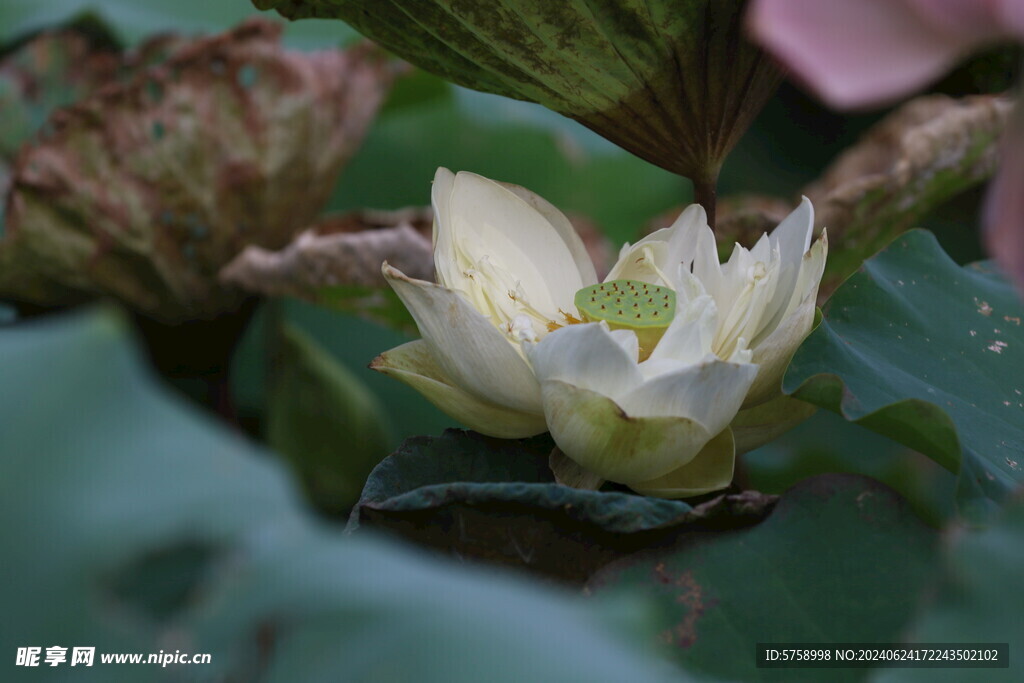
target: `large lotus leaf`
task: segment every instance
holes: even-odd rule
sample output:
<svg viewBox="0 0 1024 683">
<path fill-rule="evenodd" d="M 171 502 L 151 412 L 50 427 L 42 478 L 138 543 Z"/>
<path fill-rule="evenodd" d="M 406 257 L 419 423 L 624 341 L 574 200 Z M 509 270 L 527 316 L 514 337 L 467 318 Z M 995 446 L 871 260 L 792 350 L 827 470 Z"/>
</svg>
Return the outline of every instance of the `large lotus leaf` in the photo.
<svg viewBox="0 0 1024 683">
<path fill-rule="evenodd" d="M 831 411 L 819 410 L 806 422 L 798 426 L 781 439 L 776 440 L 738 459 L 740 476 L 745 487 L 771 494 L 780 494 L 803 479 L 825 473 L 855 473 L 869 476 L 891 487 L 906 499 L 923 520 L 940 529 L 955 515 L 954 494 L 957 477 L 931 459 L 899 443 L 846 420 Z"/>
<path fill-rule="evenodd" d="M 1018 589 L 1020 568 L 1024 565 L 1024 501 L 1019 496 L 1007 505 L 999 521 L 990 528 L 968 532 L 960 530 L 953 534 L 945 558 L 945 575 L 940 588 L 908 630 L 910 642 L 927 643 L 943 642 L 986 643 L 1010 643 L 1009 667 L 994 670 L 944 669 L 894 669 L 882 672 L 874 680 L 881 683 L 981 681 L 1019 681 L 1024 679 L 1024 662 L 1017 649 L 1024 640 L 1024 622 L 1019 618 L 1024 611 L 1024 598 Z"/>
<path fill-rule="evenodd" d="M 944 253 L 931 233 L 912 230 L 869 261 L 836 292 L 824 308 L 824 321 L 798 350 L 784 379 L 784 390 L 801 399 L 829 409 L 931 457 L 958 476 L 958 499 L 963 514 L 979 521 L 991 512 L 992 501 L 1000 501 L 1024 480 L 1024 305 L 1005 278 L 982 265 L 959 267 Z"/>
<path fill-rule="evenodd" d="M 644 497 L 625 492 L 582 490 L 556 484 L 547 463 L 553 444 L 547 435 L 519 441 L 494 439 L 471 432 L 449 430 L 440 438 L 414 437 L 375 468 L 350 519 L 349 530 L 371 527 L 384 528 L 416 541 L 450 553 L 518 567 L 569 581 L 581 581 L 611 559 L 644 548 L 685 528 L 701 526 L 744 526 L 758 521 L 774 505 L 775 497 L 751 492 L 717 496 L 696 507 L 683 502 Z"/>
<path fill-rule="evenodd" d="M 294 488 L 273 460 L 240 437 L 218 427 L 159 388 L 140 366 L 136 349 L 126 342 L 123 323 L 109 314 L 90 314 L 0 329 L 2 439 L 0 443 L 0 544 L 6 550 L 0 594 L 5 616 L 0 622 L 3 680 L 158 681 L 176 680 L 349 681 L 410 680 L 455 683 L 545 680 L 674 681 L 659 663 L 643 657 L 611 635 L 606 614 L 569 601 L 565 594 L 438 561 L 370 537 L 348 538 L 310 518 L 297 502 Z M 176 651 L 212 654 L 210 664 L 117 666 L 100 661 L 105 653 Z M 68 662 L 32 669 L 15 666 L 17 647 L 53 647 L 67 647 Z M 70 665 L 72 647 L 96 647 L 94 666 Z"/>
<path fill-rule="evenodd" d="M 73 303 L 97 295 L 112 296 L 163 322 L 212 317 L 237 306 L 243 294 L 218 285 L 218 269 L 248 243 L 280 247 L 312 220 L 330 196 L 338 172 L 357 147 L 382 98 L 391 71 L 387 63 L 364 45 L 344 52 L 334 50 L 308 55 L 284 52 L 278 44 L 280 28 L 264 21 L 251 21 L 226 34 L 183 44 L 168 59 L 51 116 L 46 137 L 23 149 L 14 168 L 7 213 L 7 229 L 0 246 L 0 291 L 10 298 L 45 305 Z"/>
<path fill-rule="evenodd" d="M 252 0 L 261 9 L 273 8 L 288 18 L 331 17 L 342 19 L 369 37 L 417 65 L 467 87 L 539 103 L 580 122 L 646 160 L 700 182 L 713 181 L 724 158 L 779 83 L 780 74 L 772 61 L 743 37 L 744 0 L 618 0 L 554 2 L 543 0 L 501 0 L 486 4 L 450 0 Z"/>
<path fill-rule="evenodd" d="M 849 475 L 825 475 L 804 481 L 784 494 L 769 518 L 752 528 L 719 533 L 696 532 L 680 536 L 672 546 L 620 560 L 597 575 L 588 585 L 595 596 L 623 590 L 642 591 L 656 598 L 672 618 L 673 626 L 660 635 L 664 652 L 691 671 L 720 680 L 765 681 L 863 681 L 868 672 L 863 669 L 831 669 L 823 679 L 822 670 L 756 668 L 755 643 L 899 642 L 922 592 L 933 584 L 939 536 L 915 517 L 906 502 L 888 488 L 869 478 Z"/>
</svg>

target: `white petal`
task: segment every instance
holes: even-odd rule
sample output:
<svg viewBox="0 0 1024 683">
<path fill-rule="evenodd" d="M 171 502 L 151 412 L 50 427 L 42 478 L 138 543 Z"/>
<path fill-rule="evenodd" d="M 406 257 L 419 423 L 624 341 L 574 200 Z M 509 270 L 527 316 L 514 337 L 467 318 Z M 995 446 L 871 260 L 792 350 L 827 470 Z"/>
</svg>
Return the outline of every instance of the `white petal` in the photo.
<svg viewBox="0 0 1024 683">
<path fill-rule="evenodd" d="M 791 310 L 799 303 L 801 296 L 794 288 L 813 234 L 814 224 L 814 212 L 812 203 L 804 196 L 800 205 L 783 220 L 770 235 L 771 244 L 779 250 L 780 266 L 775 294 L 767 306 L 764 333 L 769 335 L 787 314 L 787 309 Z"/>
<path fill-rule="evenodd" d="M 814 320 L 817 290 L 823 272 L 827 249 L 827 236 L 823 233 L 822 237 L 815 243 L 805 256 L 795 285 L 793 299 L 780 322 L 765 338 L 754 341 L 752 361 L 760 366 L 758 376 L 751 388 L 744 406 L 751 407 L 775 397 L 780 394 L 782 377 L 795 351 L 810 332 Z"/>
<path fill-rule="evenodd" d="M 613 334 L 603 322 L 571 325 L 555 330 L 528 351 L 538 381 L 557 380 L 608 396 L 624 394 L 642 382 L 641 374 L 637 366 L 636 344 L 622 344 L 628 339 L 621 334 Z"/>
<path fill-rule="evenodd" d="M 416 340 L 387 351 L 376 358 L 371 364 L 371 368 L 401 381 L 418 391 L 445 413 L 469 428 L 486 435 L 501 438 L 519 438 L 536 435 L 548 430 L 542 413 L 526 413 L 502 407 L 474 396 L 459 388 L 444 373 L 433 357 L 425 340 Z"/>
<path fill-rule="evenodd" d="M 676 316 L 655 348 L 646 363 L 668 359 L 676 360 L 688 365 L 698 363 L 711 353 L 717 325 L 717 310 L 714 300 L 708 295 L 703 295 L 683 306 L 677 299 L 677 309 Z"/>
<path fill-rule="evenodd" d="M 633 490 L 644 495 L 675 499 L 695 496 L 726 488 L 730 485 L 733 477 L 735 456 L 733 436 L 730 430 L 726 429 L 706 444 L 704 448 L 688 463 L 656 479 L 640 482 L 626 483 Z"/>
<path fill-rule="evenodd" d="M 677 307 L 687 304 L 699 298 L 708 294 L 702 282 L 690 271 L 691 265 L 684 262 L 677 269 L 676 276 L 676 285 Z"/>
<path fill-rule="evenodd" d="M 724 362 L 716 359 L 709 362 L 683 367 L 678 370 L 649 380 L 616 401 L 629 417 L 683 417 L 693 420 L 702 425 L 709 435 L 716 434 L 726 428 L 738 412 L 757 373 L 757 366 L 750 364 L 736 364 Z"/>
<path fill-rule="evenodd" d="M 800 205 L 785 218 L 780 223 L 771 233 L 769 238 L 773 246 L 778 247 L 782 260 L 783 266 L 799 266 L 803 256 L 808 250 L 812 237 L 814 225 L 814 211 L 813 206 L 807 197 L 802 197 Z"/>
<path fill-rule="evenodd" d="M 540 213 L 554 227 L 565 243 L 573 257 L 580 274 L 582 282 L 581 288 L 598 282 L 594 265 L 580 236 L 570 221 L 562 212 L 549 202 L 535 193 L 523 187 L 508 183 L 499 183 L 504 187 L 519 196 Z"/>
<path fill-rule="evenodd" d="M 718 302 L 723 308 L 715 345 L 716 351 L 724 358 L 730 358 L 742 346 L 740 339 L 749 340 L 757 336 L 765 326 L 770 303 L 778 285 L 778 260 L 768 264 L 757 262 L 742 263 L 750 256 L 746 253 L 745 258 L 739 259 L 738 267 L 746 266 L 746 272 L 726 275 L 727 288 L 730 292 L 726 303 Z"/>
<path fill-rule="evenodd" d="M 709 230 L 705 210 L 698 204 L 692 204 L 682 211 L 672 226 L 655 231 L 632 245 L 625 245 L 621 251 L 617 262 L 605 280 L 626 279 L 636 279 L 657 285 L 666 285 L 677 290 L 681 287 L 677 279 L 680 265 L 684 265 L 689 270 L 698 236 L 704 230 Z M 653 258 L 653 263 L 646 261 L 638 262 L 647 246 Z M 658 276 L 657 272 L 661 273 L 664 277 Z"/>
<path fill-rule="evenodd" d="M 452 238 L 450 201 L 455 178 L 454 174 L 446 168 L 442 167 L 437 169 L 431 189 L 431 199 L 434 217 L 432 236 L 434 263 L 437 281 L 445 286 L 456 286 L 462 278 L 462 269 L 458 266 Z"/>
<path fill-rule="evenodd" d="M 577 266 L 575 257 L 560 232 L 539 211 L 517 194 L 495 182 L 472 173 L 460 172 L 455 178 L 450 200 L 450 228 L 455 249 L 465 253 L 469 261 L 486 257 L 512 276 L 519 284 L 530 304 L 557 320 L 558 309 L 573 311 L 575 293 L 584 286 L 583 276 Z"/>
<path fill-rule="evenodd" d="M 722 271 L 719 260 L 716 241 L 713 233 L 709 227 L 708 229 L 698 231 L 696 243 L 693 253 L 693 267 L 692 271 L 695 277 L 700 280 L 706 292 L 714 297 L 720 308 L 722 304 L 723 280 Z"/>
<path fill-rule="evenodd" d="M 501 406 L 528 413 L 540 413 L 540 393 L 538 384 L 527 362 L 505 336 L 458 294 L 435 284 L 412 279 L 385 263 L 383 267 L 384 275 L 412 315 L 437 364 L 454 385 L 477 397 Z"/>
<path fill-rule="evenodd" d="M 694 420 L 675 417 L 637 418 L 628 416 L 607 396 L 557 380 L 547 380 L 542 383 L 545 417 L 554 441 L 563 452 L 582 467 L 605 479 L 617 482 L 644 481 L 661 476 L 691 460 L 713 436 Z"/>
</svg>

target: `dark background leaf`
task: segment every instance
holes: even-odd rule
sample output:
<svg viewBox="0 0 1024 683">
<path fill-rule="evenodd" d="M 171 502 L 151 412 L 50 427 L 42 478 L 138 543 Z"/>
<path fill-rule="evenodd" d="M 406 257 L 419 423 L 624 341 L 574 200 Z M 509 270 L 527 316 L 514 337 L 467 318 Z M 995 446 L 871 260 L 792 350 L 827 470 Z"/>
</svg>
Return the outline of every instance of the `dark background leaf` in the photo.
<svg viewBox="0 0 1024 683">
<path fill-rule="evenodd" d="M 924 525 L 897 494 L 877 482 L 860 476 L 826 475 L 804 481 L 784 494 L 772 514 L 755 527 L 715 534 L 696 532 L 681 535 L 671 547 L 629 557 L 603 570 L 587 585 L 595 596 L 626 589 L 642 589 L 672 615 L 673 626 L 659 637 L 664 651 L 689 670 L 721 680 L 768 681 L 823 680 L 821 669 L 760 669 L 755 667 L 755 643 L 781 643 L 898 642 L 922 592 L 934 579 L 939 535 Z M 828 669 L 827 681 L 863 681 L 869 672 L 863 669 Z"/>
<path fill-rule="evenodd" d="M 471 432 L 449 430 L 440 438 L 418 437 L 409 440 L 372 472 L 348 528 L 380 528 L 399 533 L 406 538 L 451 554 L 520 568 L 570 582 L 580 582 L 610 560 L 662 541 L 681 529 L 706 525 L 738 527 L 756 523 L 770 510 L 775 498 L 754 493 L 725 496 L 695 509 L 685 502 L 643 497 L 624 492 L 579 490 L 556 484 L 547 462 L 553 444 L 547 435 L 519 441 L 493 439 Z"/>
<path fill-rule="evenodd" d="M 214 680 L 321 681 L 522 681 L 554 676 L 557 680 L 636 681 L 675 680 L 657 660 L 647 660 L 612 636 L 607 620 L 555 591 L 429 559 L 368 536 L 346 539 L 308 518 L 287 475 L 265 453 L 169 396 L 141 369 L 138 352 L 126 339 L 124 321 L 108 312 L 85 314 L 4 328 L 0 333 L 0 355 L 4 360 L 0 405 L 4 429 L 0 449 L 0 543 L 7 551 L 0 590 L 6 618 L 0 621 L 0 645 L 10 657 L 2 666 L 4 680 L 23 680 L 29 670 L 15 667 L 16 647 L 97 647 L 94 667 L 42 667 L 31 674 L 87 681 L 155 681 L 180 676 Z M 181 668 L 102 665 L 100 653 L 159 652 L 212 653 L 212 663 Z M 61 382 L 39 380 L 57 372 Z M 55 414 L 63 428 L 52 428 Z"/>
</svg>

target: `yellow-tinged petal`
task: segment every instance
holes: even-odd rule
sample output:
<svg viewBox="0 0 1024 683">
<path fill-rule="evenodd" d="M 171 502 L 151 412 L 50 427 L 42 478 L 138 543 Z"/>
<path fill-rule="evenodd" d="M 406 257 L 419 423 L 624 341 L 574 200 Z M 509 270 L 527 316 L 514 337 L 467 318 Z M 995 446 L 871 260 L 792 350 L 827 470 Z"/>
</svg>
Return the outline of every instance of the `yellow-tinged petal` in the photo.
<svg viewBox="0 0 1024 683">
<path fill-rule="evenodd" d="M 733 478 L 735 458 L 734 441 L 731 430 L 726 429 L 708 442 L 700 452 L 688 463 L 663 476 L 648 481 L 627 483 L 631 489 L 644 495 L 674 499 L 691 497 L 723 489 L 729 486 Z"/>
<path fill-rule="evenodd" d="M 713 436 L 699 423 L 684 417 L 662 417 L 636 418 L 628 416 L 613 400 L 599 393 L 556 380 L 546 380 L 542 384 L 546 420 L 554 441 L 564 453 L 584 468 L 607 480 L 620 482 L 654 479 L 690 461 Z"/>
<path fill-rule="evenodd" d="M 526 360 L 500 331 L 458 294 L 433 283 L 412 279 L 385 263 L 382 270 L 385 277 L 412 315 L 422 336 L 438 366 L 453 385 L 480 399 L 524 413 L 541 413 L 541 399 L 538 383 Z"/>
<path fill-rule="evenodd" d="M 546 432 L 547 428 L 542 414 L 525 413 L 500 406 L 470 394 L 456 386 L 435 361 L 426 343 L 422 340 L 416 340 L 402 345 L 381 354 L 369 365 L 372 369 L 402 381 L 419 392 L 445 413 L 469 428 L 486 435 L 501 438 L 522 438 Z"/>
</svg>

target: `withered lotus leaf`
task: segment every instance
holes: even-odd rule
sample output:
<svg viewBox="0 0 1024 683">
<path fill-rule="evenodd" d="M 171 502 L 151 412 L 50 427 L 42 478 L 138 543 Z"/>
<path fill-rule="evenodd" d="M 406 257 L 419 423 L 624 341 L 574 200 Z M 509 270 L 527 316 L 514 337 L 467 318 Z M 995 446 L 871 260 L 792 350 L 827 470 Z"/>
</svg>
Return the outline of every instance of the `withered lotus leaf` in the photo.
<svg viewBox="0 0 1024 683">
<path fill-rule="evenodd" d="M 576 120 L 647 161 L 700 182 L 713 181 L 724 158 L 777 87 L 781 75 L 770 59 L 743 37 L 742 21 L 746 0 L 610 0 L 559 2 L 536 0 L 252 0 L 260 9 L 274 9 L 287 18 L 327 17 L 340 19 L 409 61 L 463 86 L 538 103 Z"/>
<path fill-rule="evenodd" d="M 341 168 L 359 145 L 390 83 L 393 66 L 369 45 L 307 54 L 283 51 L 279 43 L 281 28 L 259 19 L 221 35 L 189 41 L 165 41 L 141 55 L 125 57 L 145 64 L 125 77 L 106 84 L 72 106 L 54 112 L 37 138 L 22 146 L 13 166 L 6 206 L 6 229 L 0 241 L 0 296 L 41 305 L 70 304 L 100 295 L 110 296 L 163 323 L 210 318 L 235 308 L 245 294 L 219 284 L 216 273 L 249 243 L 278 249 L 315 218 L 329 197 Z"/>
<path fill-rule="evenodd" d="M 121 62 L 118 50 L 89 32 L 74 25 L 42 32 L 7 50 L 7 54 L 0 60 L 0 113 L 3 123 L 0 127 L 0 230 L 3 223 L 3 198 L 9 189 L 11 166 L 22 144 L 41 128 L 54 108 L 71 104 L 116 76 Z"/>
</svg>

